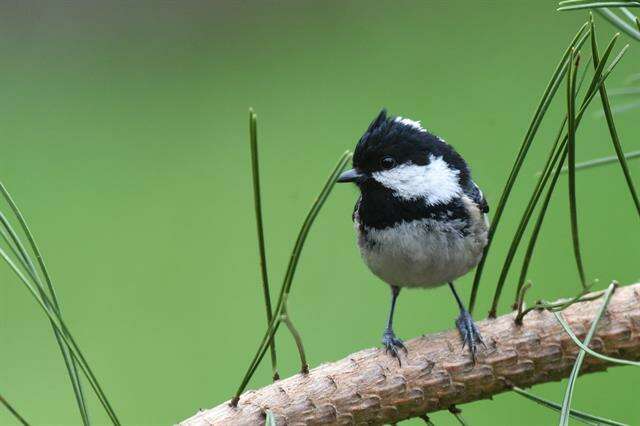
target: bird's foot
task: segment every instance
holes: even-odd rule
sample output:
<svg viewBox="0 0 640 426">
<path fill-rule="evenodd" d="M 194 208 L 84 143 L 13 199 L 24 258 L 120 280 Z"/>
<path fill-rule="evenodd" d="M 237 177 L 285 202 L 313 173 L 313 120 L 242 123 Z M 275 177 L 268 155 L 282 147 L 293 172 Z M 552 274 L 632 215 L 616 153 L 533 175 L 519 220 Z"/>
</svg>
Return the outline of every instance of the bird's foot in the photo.
<svg viewBox="0 0 640 426">
<path fill-rule="evenodd" d="M 396 338 L 393 330 L 387 329 L 384 333 L 382 339 L 382 343 L 384 346 L 387 353 L 398 360 L 400 367 L 401 365 L 401 361 L 399 355 L 398 349 L 402 349 L 407 355 L 407 350 L 401 339 Z"/>
<path fill-rule="evenodd" d="M 482 339 L 481 335 L 476 326 L 471 315 L 467 310 L 462 310 L 456 321 L 456 325 L 461 335 L 463 343 L 463 347 L 468 346 L 474 363 L 475 365 L 478 343 L 486 347 Z"/>
</svg>

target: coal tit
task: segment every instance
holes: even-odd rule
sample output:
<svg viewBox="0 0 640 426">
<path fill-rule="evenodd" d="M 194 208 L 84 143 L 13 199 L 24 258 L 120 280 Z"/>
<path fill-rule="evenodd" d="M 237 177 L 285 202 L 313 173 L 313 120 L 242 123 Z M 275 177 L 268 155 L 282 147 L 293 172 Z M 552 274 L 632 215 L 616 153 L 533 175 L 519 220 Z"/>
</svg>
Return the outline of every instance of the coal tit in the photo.
<svg viewBox="0 0 640 426">
<path fill-rule="evenodd" d="M 479 332 L 454 287 L 453 280 L 466 274 L 479 263 L 487 243 L 489 207 L 480 189 L 473 181 L 465 160 L 445 141 L 424 129 L 419 122 L 400 117 L 388 117 L 384 108 L 370 125 L 357 144 L 353 158 L 353 168 L 341 174 L 337 182 L 354 182 L 361 192 L 353 213 L 358 245 L 363 259 L 371 271 L 391 287 L 391 307 L 382 342 L 388 352 L 400 361 L 398 349 L 406 350 L 402 341 L 395 336 L 392 325 L 396 301 L 401 287 L 418 288 L 431 288 L 448 283 L 460 310 L 456 325 L 461 334 L 463 346 L 468 345 L 474 362 L 478 343 L 483 343 Z"/>
</svg>

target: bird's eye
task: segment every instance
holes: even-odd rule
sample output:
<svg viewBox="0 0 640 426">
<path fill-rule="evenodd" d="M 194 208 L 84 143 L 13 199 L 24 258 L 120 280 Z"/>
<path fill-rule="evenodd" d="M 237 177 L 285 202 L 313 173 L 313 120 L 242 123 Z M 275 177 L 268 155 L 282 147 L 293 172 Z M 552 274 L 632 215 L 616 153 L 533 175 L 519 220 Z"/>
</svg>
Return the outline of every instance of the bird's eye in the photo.
<svg viewBox="0 0 640 426">
<path fill-rule="evenodd" d="M 383 157 L 381 161 L 381 164 L 384 169 L 388 169 L 392 168 L 396 165 L 396 161 L 392 157 L 388 156 L 384 157 Z"/>
</svg>

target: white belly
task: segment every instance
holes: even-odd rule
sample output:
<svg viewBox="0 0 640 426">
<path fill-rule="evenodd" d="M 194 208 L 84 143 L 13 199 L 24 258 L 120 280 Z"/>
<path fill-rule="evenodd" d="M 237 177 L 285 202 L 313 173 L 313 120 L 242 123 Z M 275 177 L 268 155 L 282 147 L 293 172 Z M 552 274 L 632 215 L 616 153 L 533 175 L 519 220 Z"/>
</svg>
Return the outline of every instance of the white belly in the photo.
<svg viewBox="0 0 640 426">
<path fill-rule="evenodd" d="M 358 243 L 363 259 L 373 273 L 389 284 L 402 287 L 433 287 L 452 281 L 468 272 L 478 264 L 487 241 L 487 224 L 485 218 L 478 215 L 463 236 L 464 221 L 443 222 L 431 219 L 425 219 L 402 223 L 390 228 L 382 229 L 365 229 L 361 231 L 357 223 Z"/>
</svg>

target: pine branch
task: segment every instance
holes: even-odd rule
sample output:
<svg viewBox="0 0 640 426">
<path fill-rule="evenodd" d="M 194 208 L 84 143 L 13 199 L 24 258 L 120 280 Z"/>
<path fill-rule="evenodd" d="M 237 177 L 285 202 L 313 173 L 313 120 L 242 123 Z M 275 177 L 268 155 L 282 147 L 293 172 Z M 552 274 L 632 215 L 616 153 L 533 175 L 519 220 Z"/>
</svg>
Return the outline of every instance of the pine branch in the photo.
<svg viewBox="0 0 640 426">
<path fill-rule="evenodd" d="M 237 407 L 230 407 L 228 401 L 211 409 L 201 411 L 179 424 L 186 426 L 234 424 L 261 424 L 265 422 L 267 409 L 271 411 L 277 424 L 315 424 L 324 423 L 351 424 L 365 422 L 369 424 L 393 423 L 465 403 L 488 398 L 517 386 L 521 388 L 565 378 L 570 374 L 579 349 L 550 311 L 532 311 L 525 316 L 521 326 L 515 325 L 515 313 L 483 321 L 478 324 L 487 346 L 478 356 L 477 365 L 473 365 L 466 349 L 462 350 L 459 336 L 455 330 L 422 336 L 406 342 L 408 358 L 403 358 L 402 366 L 379 349 L 366 349 L 352 354 L 340 361 L 320 365 L 306 374 L 299 374 L 242 395 Z M 617 288 L 590 346 L 594 351 L 615 358 L 640 360 L 640 283 Z M 562 315 L 578 337 L 583 339 L 602 303 L 601 298 L 572 304 Z M 581 373 L 601 372 L 613 364 L 602 359 L 586 356 Z"/>
</svg>

